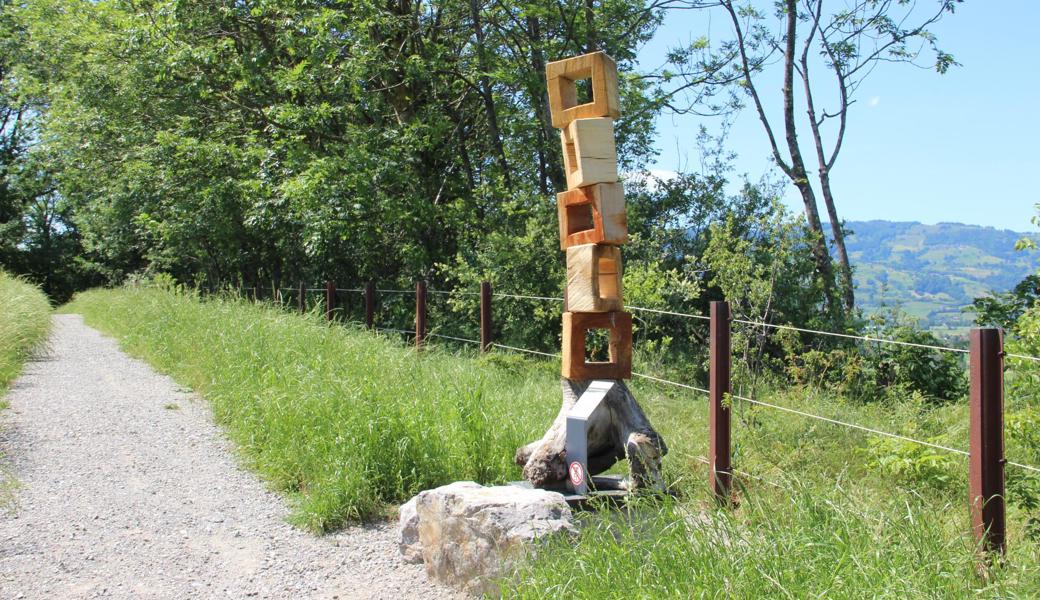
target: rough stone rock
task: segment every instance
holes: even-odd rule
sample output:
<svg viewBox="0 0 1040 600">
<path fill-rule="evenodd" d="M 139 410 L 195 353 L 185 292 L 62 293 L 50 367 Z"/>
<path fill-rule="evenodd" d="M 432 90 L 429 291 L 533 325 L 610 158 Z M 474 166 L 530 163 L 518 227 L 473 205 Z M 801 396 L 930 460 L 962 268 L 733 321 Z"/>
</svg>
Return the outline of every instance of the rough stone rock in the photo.
<svg viewBox="0 0 1040 600">
<path fill-rule="evenodd" d="M 474 594 L 497 594 L 495 580 L 509 573 L 520 558 L 535 550 L 539 542 L 556 535 L 577 535 L 571 512 L 562 494 L 539 489 L 528 489 L 512 486 L 483 487 L 472 482 L 457 482 L 452 484 L 420 493 L 414 500 L 418 521 L 418 537 L 423 561 L 430 578 Z M 404 550 L 405 531 L 402 526 L 402 554 Z M 403 508 L 401 525 L 406 524 Z"/>
<path fill-rule="evenodd" d="M 399 507 L 399 550 L 405 563 L 416 564 L 422 563 L 423 561 L 418 529 L 419 520 L 416 505 L 418 496 L 411 499 Z"/>
<path fill-rule="evenodd" d="M 404 562 L 414 564 L 419 564 L 423 563 L 422 547 L 419 538 L 419 518 L 417 510 L 418 494 L 399 507 L 398 529 L 399 535 L 399 551 Z M 442 487 L 455 489 L 472 488 L 482 488 L 483 486 L 474 482 L 462 481 Z"/>
</svg>

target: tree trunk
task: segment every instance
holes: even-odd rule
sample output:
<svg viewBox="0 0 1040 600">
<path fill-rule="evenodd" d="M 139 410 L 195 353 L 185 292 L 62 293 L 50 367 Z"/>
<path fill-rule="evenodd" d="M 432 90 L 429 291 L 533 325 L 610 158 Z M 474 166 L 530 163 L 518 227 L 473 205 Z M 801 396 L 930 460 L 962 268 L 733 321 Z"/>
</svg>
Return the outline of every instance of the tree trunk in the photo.
<svg viewBox="0 0 1040 600">
<path fill-rule="evenodd" d="M 492 146 L 498 158 L 502 171 L 504 181 L 507 188 L 512 188 L 511 177 L 499 127 L 497 113 L 488 75 L 489 67 L 486 54 L 485 44 L 480 12 L 479 0 L 470 0 L 469 4 L 472 23 L 476 40 L 476 48 L 479 67 L 481 71 L 478 82 L 485 109 Z"/>
<path fill-rule="evenodd" d="M 654 428 L 623 381 L 618 381 L 588 420 L 588 470 L 590 476 L 604 472 L 621 459 L 628 458 L 630 475 L 624 486 L 628 489 L 651 488 L 664 489 L 661 473 L 661 459 L 667 452 L 667 446 Z M 553 423 L 542 438 L 518 449 L 515 458 L 516 464 L 524 466 L 523 475 L 534 487 L 542 488 L 564 482 L 567 476 L 566 435 L 566 416 L 592 381 L 573 381 L 561 377 L 563 400 L 561 408 Z"/>
<path fill-rule="evenodd" d="M 783 95 L 783 108 L 786 143 L 791 156 L 791 163 L 788 175 L 801 194 L 809 227 L 817 236 L 813 250 L 818 273 L 822 280 L 823 288 L 828 306 L 833 310 L 838 307 L 835 296 L 835 282 L 826 240 L 823 232 L 815 194 L 809 181 L 797 137 L 793 88 L 794 82 L 794 65 L 796 57 L 797 22 L 798 24 L 797 0 L 786 0 L 788 22 L 785 40 Z"/>
<path fill-rule="evenodd" d="M 594 9 L 594 0 L 585 0 L 586 39 L 586 52 L 591 53 L 597 51 L 597 34 L 595 26 Z"/>
<path fill-rule="evenodd" d="M 548 98 L 543 76 L 546 64 L 541 46 L 542 40 L 539 19 L 533 15 L 526 18 L 530 37 L 532 69 L 540 76 L 531 91 L 531 100 L 534 107 L 536 116 L 541 126 L 540 130 L 541 146 L 539 153 L 544 162 L 540 165 L 540 188 L 547 194 L 548 185 L 546 180 L 551 181 L 553 188 L 558 191 L 566 190 L 566 180 L 560 161 L 555 159 L 557 153 L 552 149 L 560 148 L 559 137 L 552 128 Z"/>
<path fill-rule="evenodd" d="M 825 298 L 827 305 L 835 315 L 839 313 L 838 309 L 839 305 L 835 293 L 835 280 L 830 256 L 827 247 L 818 210 L 815 194 L 804 172 L 804 167 L 801 167 L 801 177 L 791 177 L 802 196 L 806 219 L 810 229 L 817 237 L 813 245 L 812 252 L 818 274 L 822 281 Z"/>
<path fill-rule="evenodd" d="M 854 287 L 852 276 L 852 270 L 845 243 L 843 231 L 837 213 L 830 186 L 829 171 L 825 165 L 821 165 L 819 176 L 822 193 L 829 219 L 835 246 L 837 250 L 841 278 L 839 284 L 846 312 L 851 313 L 855 305 Z"/>
</svg>

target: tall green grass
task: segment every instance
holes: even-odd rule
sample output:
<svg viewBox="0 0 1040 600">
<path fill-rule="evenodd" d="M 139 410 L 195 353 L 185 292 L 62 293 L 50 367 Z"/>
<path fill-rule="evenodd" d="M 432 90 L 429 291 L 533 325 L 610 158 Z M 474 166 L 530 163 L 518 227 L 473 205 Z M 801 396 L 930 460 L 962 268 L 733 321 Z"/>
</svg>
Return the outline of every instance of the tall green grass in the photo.
<svg viewBox="0 0 1040 600">
<path fill-rule="evenodd" d="M 84 313 L 88 323 L 119 337 L 126 348 L 204 395 L 250 465 L 281 490 L 290 493 L 296 501 L 295 521 L 317 531 L 381 514 L 387 506 L 427 488 L 463 478 L 492 484 L 519 477 L 519 469 L 510 463 L 517 447 L 537 437 L 559 407 L 553 370 L 517 368 L 517 360 L 465 360 L 444 351 L 414 352 L 395 340 L 323 322 L 318 313 L 301 316 L 243 301 L 221 300 L 201 302 L 192 294 L 143 289 L 81 293 L 66 310 Z"/>
<path fill-rule="evenodd" d="M 49 330 L 51 309 L 48 299 L 38 287 L 0 271 L 0 333 L 0 397 L 20 371 L 23 364 L 33 351 L 45 342 Z"/>
<path fill-rule="evenodd" d="M 24 363 L 46 340 L 50 325 L 51 308 L 48 299 L 38 287 L 0 270 L 0 410 L 7 408 L 8 404 L 4 397 L 7 388 L 19 373 Z M 13 490 L 17 487 L 17 481 L 2 460 L 0 462 L 0 510 L 11 508 L 14 502 Z M 0 459 L 4 457 L 0 451 Z"/>
<path fill-rule="evenodd" d="M 916 498 L 881 497 L 869 502 L 850 496 L 842 485 L 817 486 L 790 479 L 779 496 L 750 495 L 737 509 L 728 510 L 694 503 L 647 503 L 623 513 L 609 512 L 589 517 L 578 543 L 552 545 L 512 577 L 508 597 L 522 599 L 561 598 L 754 598 L 903 599 L 1036 598 L 1040 591 L 1035 548 L 1013 547 L 1006 567 L 994 566 L 986 579 L 980 578 L 972 541 L 962 529 L 953 529 L 945 512 L 964 513 L 963 505 L 936 506 Z"/>
<path fill-rule="evenodd" d="M 995 568 L 987 581 L 977 578 L 967 513 L 966 464 L 962 458 L 886 442 L 865 433 L 738 401 L 734 413 L 735 464 L 748 475 L 739 475 L 738 508 L 718 511 L 709 500 L 702 457 L 707 449 L 706 403 L 701 395 L 635 380 L 631 387 L 672 450 L 665 459 L 666 478 L 682 493 L 678 502 L 634 508 L 630 520 L 617 516 L 591 517 L 579 542 L 548 550 L 505 585 L 506 597 L 936 597 L 1027 597 L 1040 587 L 1040 547 L 1023 526 L 1029 514 L 1011 501 L 1009 566 Z M 297 502 L 293 520 L 315 530 L 327 530 L 348 521 L 378 516 L 419 490 L 465 478 L 493 484 L 521 476 L 511 460 L 516 447 L 541 435 L 559 407 L 558 364 L 497 354 L 481 357 L 463 350 L 435 347 L 419 354 L 399 340 L 324 322 L 319 314 L 301 315 L 236 299 L 201 299 L 190 293 L 146 288 L 81 293 L 66 310 L 84 313 L 88 323 L 118 337 L 125 348 L 204 394 L 251 466 Z M 744 391 L 772 403 L 956 447 L 966 447 L 967 410 L 962 404 L 937 406 L 913 397 L 857 402 L 803 388 Z"/>
</svg>

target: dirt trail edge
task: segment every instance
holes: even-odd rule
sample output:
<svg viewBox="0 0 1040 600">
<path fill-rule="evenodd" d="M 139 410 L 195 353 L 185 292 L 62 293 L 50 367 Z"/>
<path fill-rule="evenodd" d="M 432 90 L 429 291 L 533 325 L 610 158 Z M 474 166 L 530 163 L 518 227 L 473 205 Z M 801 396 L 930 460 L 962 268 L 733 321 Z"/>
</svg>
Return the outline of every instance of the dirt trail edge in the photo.
<svg viewBox="0 0 1040 600">
<path fill-rule="evenodd" d="M 395 528 L 389 524 L 351 528 L 320 538 L 286 524 L 287 502 L 236 463 L 233 447 L 213 422 L 207 403 L 119 350 L 115 341 L 84 325 L 79 315 L 57 315 L 48 352 L 28 365 L 7 396 L 11 408 L 0 413 L 0 447 L 19 482 L 13 511 L 0 512 L 0 598 L 388 598 L 454 598 L 454 593 L 428 582 L 421 566 L 406 565 L 398 559 Z"/>
</svg>

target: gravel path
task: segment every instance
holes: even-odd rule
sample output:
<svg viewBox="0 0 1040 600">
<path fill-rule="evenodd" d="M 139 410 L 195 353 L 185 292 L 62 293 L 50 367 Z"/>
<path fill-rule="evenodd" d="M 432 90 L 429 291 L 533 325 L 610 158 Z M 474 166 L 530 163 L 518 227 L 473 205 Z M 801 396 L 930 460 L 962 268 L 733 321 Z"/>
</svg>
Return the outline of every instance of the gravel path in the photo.
<svg viewBox="0 0 1040 600">
<path fill-rule="evenodd" d="M 286 502 L 236 463 L 232 446 L 213 423 L 207 404 L 146 365 L 123 354 L 114 341 L 85 326 L 78 315 L 56 315 L 49 353 L 28 365 L 9 393 L 10 410 L 0 412 L 0 448 L 21 484 L 13 511 L 0 512 L 0 598 L 393 598 L 452 598 L 454 594 L 427 581 L 421 566 L 406 565 L 397 558 L 395 527 L 389 524 L 353 528 L 320 538 L 286 524 Z"/>
</svg>

